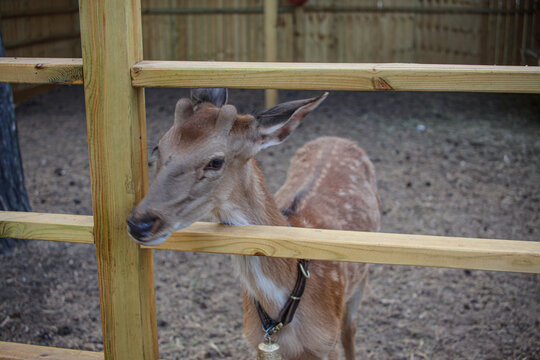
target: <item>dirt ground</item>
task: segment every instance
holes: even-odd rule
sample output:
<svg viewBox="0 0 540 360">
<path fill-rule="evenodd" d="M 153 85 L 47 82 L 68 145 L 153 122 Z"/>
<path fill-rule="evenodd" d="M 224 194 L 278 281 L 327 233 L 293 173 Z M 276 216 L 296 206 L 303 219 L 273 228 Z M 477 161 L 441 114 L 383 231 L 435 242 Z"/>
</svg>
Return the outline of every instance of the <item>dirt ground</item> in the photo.
<svg viewBox="0 0 540 360">
<path fill-rule="evenodd" d="M 368 152 L 377 169 L 378 184 L 383 206 L 383 232 L 529 240 L 540 241 L 540 97 L 536 95 L 333 92 L 284 145 L 264 151 L 260 156 L 270 188 L 275 192 L 284 181 L 289 161 L 295 150 L 308 141 L 322 135 L 336 135 L 355 140 Z M 363 359 L 540 359 L 540 279 L 538 275 L 380 265 L 371 265 L 369 290 L 358 312 L 357 353 Z M 90 350 L 102 350 L 95 254 L 93 246 L 35 241 L 30 241 L 0 259 L 0 340 Z M 233 273 L 229 256 L 155 251 L 155 269 L 160 355 L 164 359 L 196 359 L 213 358 L 254 359 L 254 354 L 242 336 L 241 288 Z M 40 212 L 91 214 L 91 203 L 83 93 L 81 87 L 64 87 L 25 103 L 16 109 L 27 186 L 33 210 Z M 171 124 L 174 105 L 177 98 L 186 94 L 185 90 L 147 89 L 147 108 L 149 149 Z M 263 91 L 232 90 L 229 101 L 244 112 L 263 109 Z M 321 92 L 281 91 L 281 101 L 308 97 Z"/>
</svg>

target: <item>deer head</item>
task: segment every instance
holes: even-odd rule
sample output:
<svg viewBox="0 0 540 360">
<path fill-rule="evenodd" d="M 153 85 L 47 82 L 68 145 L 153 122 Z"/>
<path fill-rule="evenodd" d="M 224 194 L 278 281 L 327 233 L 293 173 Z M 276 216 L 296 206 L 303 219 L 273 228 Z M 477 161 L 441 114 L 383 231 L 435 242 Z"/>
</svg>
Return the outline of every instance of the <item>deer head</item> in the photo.
<svg viewBox="0 0 540 360">
<path fill-rule="evenodd" d="M 160 140 L 157 149 L 157 164 L 155 177 L 146 195 L 133 211 L 127 221 L 129 234 L 138 242 L 147 245 L 157 245 L 165 241 L 172 232 L 188 226 L 221 207 L 231 195 L 243 175 L 243 168 L 249 159 L 262 149 L 283 142 L 300 123 L 301 119 L 318 106 L 326 98 L 327 93 L 315 98 L 289 102 L 278 105 L 255 115 L 238 115 L 235 107 L 226 103 L 228 98 L 226 89 L 199 89 L 192 91 L 190 99 L 182 98 L 176 104 L 173 125 Z"/>
</svg>

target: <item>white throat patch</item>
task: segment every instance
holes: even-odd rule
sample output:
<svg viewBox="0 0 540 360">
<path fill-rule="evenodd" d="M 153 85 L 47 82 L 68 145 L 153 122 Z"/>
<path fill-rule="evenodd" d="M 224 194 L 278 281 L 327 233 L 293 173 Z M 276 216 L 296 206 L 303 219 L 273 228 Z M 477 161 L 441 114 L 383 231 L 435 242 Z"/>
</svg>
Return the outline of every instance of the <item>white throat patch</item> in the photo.
<svg viewBox="0 0 540 360">
<path fill-rule="evenodd" d="M 261 296 L 279 308 L 285 305 L 287 297 L 287 290 L 278 287 L 263 271 L 261 264 L 261 258 L 257 256 L 253 256 L 233 255 L 233 262 L 236 272 L 243 284 L 249 296 L 260 300 Z M 226 204 L 218 209 L 216 213 L 217 220 L 226 225 L 239 226 L 243 226 L 250 225 L 248 218 L 241 210 L 231 205 Z"/>
<path fill-rule="evenodd" d="M 233 206 L 234 205 L 223 204 L 225 205 L 218 209 L 216 214 L 217 220 L 224 224 L 228 225 L 239 226 L 243 226 L 250 225 L 247 217 L 242 210 Z"/>
<path fill-rule="evenodd" d="M 247 291 L 248 295 L 260 301 L 262 296 L 269 302 L 274 304 L 277 308 L 281 309 L 284 306 L 287 299 L 287 290 L 279 287 L 269 278 L 265 274 L 262 269 L 261 262 L 261 258 L 257 256 L 253 256 L 233 255 L 233 262 L 236 271 Z"/>
</svg>

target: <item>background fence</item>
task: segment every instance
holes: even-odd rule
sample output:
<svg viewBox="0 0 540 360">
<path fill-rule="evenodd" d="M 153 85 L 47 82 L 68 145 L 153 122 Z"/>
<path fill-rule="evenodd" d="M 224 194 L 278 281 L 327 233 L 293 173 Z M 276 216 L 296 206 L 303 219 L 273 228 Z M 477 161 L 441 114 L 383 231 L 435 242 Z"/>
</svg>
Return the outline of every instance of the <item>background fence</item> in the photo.
<svg viewBox="0 0 540 360">
<path fill-rule="evenodd" d="M 540 47 L 534 35 L 540 33 L 538 17 L 540 6 L 536 0 L 310 0 L 303 7 L 293 7 L 288 0 L 281 0 L 277 23 L 278 61 L 313 62 L 406 62 L 452 64 L 519 65 L 536 65 L 538 60 L 525 58 L 524 50 Z M 264 61 L 264 29 L 263 0 L 142 0 L 144 58 L 151 60 L 209 60 Z M 0 1 L 1 29 L 4 39 L 7 56 L 44 57 L 81 57 L 78 6 L 76 0 L 33 0 L 7 1 Z M 20 102 L 45 88 L 19 84 L 15 88 L 16 101 Z"/>
<path fill-rule="evenodd" d="M 289 7 L 289 1 L 280 1 L 278 21 L 278 61 L 336 62 L 401 62 L 517 65 L 523 62 L 519 49 L 532 47 L 535 2 L 531 0 L 520 1 L 510 0 L 383 0 L 310 0 L 302 7 Z M 262 0 L 205 1 L 190 0 L 182 2 L 185 7 L 180 10 L 169 0 L 144 0 L 143 5 L 143 35 L 145 47 L 145 59 L 229 60 L 264 61 L 264 43 L 262 5 Z M 194 37 L 182 37 L 184 32 L 191 33 Z"/>
<path fill-rule="evenodd" d="M 207 62 L 143 61 L 142 34 L 139 1 L 80 0 L 82 59 L 0 58 L 0 82 L 44 84 L 84 83 L 93 204 L 93 216 L 0 212 L 0 236 L 17 238 L 94 243 L 96 248 L 105 359 L 158 359 L 152 250 L 135 244 L 125 230 L 125 219 L 148 187 L 144 87 L 179 87 L 288 88 L 305 89 L 523 92 L 540 93 L 540 68 L 442 65 L 335 64 L 219 63 Z M 416 235 L 343 232 L 326 230 L 256 227 L 224 227 L 217 224 L 196 224 L 173 235 L 170 241 L 159 249 L 199 251 L 253 255 L 261 253 L 276 256 L 507 271 L 540 272 L 540 243 L 531 242 L 420 236 Z M 27 358 L 37 358 L 49 351 L 39 347 L 5 343 L 0 343 L 0 354 L 25 354 Z M 226 16 L 241 16 L 241 14 L 211 14 L 203 28 L 219 29 Z M 187 25 L 185 34 L 177 32 L 196 46 L 207 40 Z M 393 11 L 383 11 L 386 1 L 366 4 L 377 7 L 374 17 L 395 15 Z M 59 11 L 43 8 L 34 8 L 32 16 L 60 16 Z M 256 31 L 246 26 L 242 34 L 261 47 Z M 442 16 L 441 12 L 416 9 L 416 16 Z M 203 26 L 190 9 L 186 24 Z M 73 351 L 52 350 L 65 358 L 74 358 Z M 320 10 L 305 8 L 301 19 L 309 21 L 310 14 Z M 4 18 L 20 21 L 15 9 Z M 212 44 L 217 50 L 230 48 L 216 41 Z M 259 10 L 244 9 L 245 15 L 259 14 Z M 85 354 L 86 358 L 102 358 L 103 354 Z M 308 30 L 298 38 L 307 44 Z M 499 20 L 499 10 L 487 13 Z M 165 37 L 153 34 L 150 43 Z M 49 48 L 63 40 L 49 40 Z M 39 2 L 48 6 L 57 6 L 57 2 Z M 224 5 L 224 1 L 212 1 L 213 6 Z M 350 8 L 343 16 L 356 16 Z M 220 38 L 232 39 L 223 30 Z M 153 13 L 150 9 L 142 7 L 145 14 Z M 507 18 L 504 27 L 513 28 Z M 337 11 L 328 9 L 325 15 L 333 14 Z M 298 81 L 291 85 L 291 75 Z M 503 45 L 499 50 L 515 47 Z M 414 34 L 413 43 L 421 35 Z M 147 23 L 145 32 L 152 27 Z M 190 49 L 188 44 L 179 48 Z M 175 6 L 181 2 L 168 2 Z M 469 3 L 461 0 L 460 6 Z"/>
</svg>

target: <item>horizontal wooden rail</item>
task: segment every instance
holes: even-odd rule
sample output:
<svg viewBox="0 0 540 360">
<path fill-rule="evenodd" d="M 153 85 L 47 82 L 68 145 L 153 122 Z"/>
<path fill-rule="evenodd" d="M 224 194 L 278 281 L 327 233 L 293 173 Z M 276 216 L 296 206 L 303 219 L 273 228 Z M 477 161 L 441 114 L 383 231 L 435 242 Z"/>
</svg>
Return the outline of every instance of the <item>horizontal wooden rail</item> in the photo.
<svg viewBox="0 0 540 360">
<path fill-rule="evenodd" d="M 27 100 L 35 97 L 41 94 L 49 92 L 58 87 L 63 85 L 59 84 L 36 84 L 18 89 L 13 89 L 13 99 L 16 106 Z"/>
<path fill-rule="evenodd" d="M 142 87 L 217 87 L 263 89 L 345 90 L 368 91 L 372 90 L 474 92 L 540 93 L 540 67 L 504 66 L 412 64 L 369 64 L 329 63 L 214 62 L 156 61 L 143 61 L 134 65 L 132 69 L 133 86 Z"/>
<path fill-rule="evenodd" d="M 93 217 L 81 215 L 53 214 L 25 212 L 12 212 L 0 211 L 0 238 L 13 238 L 37 240 L 45 240 L 94 244 L 93 231 Z"/>
<path fill-rule="evenodd" d="M 306 12 L 318 12 L 367 13 L 431 13 L 448 15 L 455 14 L 531 14 L 535 11 L 532 9 L 502 9 L 482 8 L 460 7 L 440 7 L 436 8 L 412 6 L 314 6 L 306 5 L 302 8 Z M 215 14 L 263 14 L 265 8 L 261 7 L 256 7 L 244 8 L 240 7 L 238 8 L 143 8 L 141 12 L 144 15 L 192 15 Z M 1 15 L 1 19 L 8 19 L 26 17 L 58 15 L 70 15 L 78 13 L 78 8 L 44 8 L 46 9 L 26 10 L 11 10 L 4 11 Z M 288 6 L 286 7 L 279 7 L 278 13 L 293 13 L 296 7 Z"/>
<path fill-rule="evenodd" d="M 76 40 L 80 41 L 80 33 L 76 32 L 77 33 L 70 33 L 48 36 L 37 38 L 33 38 L 13 41 L 5 42 L 3 47 L 7 50 L 10 50 L 23 47 L 26 47 L 39 44 L 45 44 L 53 42 L 57 42 L 69 40 Z"/>
<path fill-rule="evenodd" d="M 346 90 L 368 91 L 375 90 L 417 91 L 454 91 L 540 93 L 540 67 L 451 65 L 413 64 L 284 63 L 229 62 L 141 61 L 132 68 L 133 85 L 139 87 L 219 87 L 265 89 Z M 82 84 L 82 60 L 70 58 L 7 58 L 0 58 L 0 82 L 52 84 Z"/>
<path fill-rule="evenodd" d="M 227 15 L 250 14 L 263 14 L 265 8 L 261 7 L 240 7 L 236 8 L 143 8 L 141 12 L 144 15 L 171 15 L 175 16 L 180 15 Z M 281 13 L 286 12 L 293 12 L 293 7 L 282 7 L 277 10 Z"/>
<path fill-rule="evenodd" d="M 540 242 L 414 235 L 326 230 L 286 227 L 252 226 L 231 227 L 212 223 L 197 223 L 185 229 L 174 233 L 169 239 L 156 249 L 218 253 L 329 260 L 404 265 L 518 272 L 540 273 Z"/>
<path fill-rule="evenodd" d="M 470 14 L 475 15 L 498 14 L 506 15 L 529 14 L 533 14 L 534 10 L 532 7 L 527 9 L 505 9 L 475 8 L 459 6 L 450 6 L 433 8 L 429 7 L 413 6 L 319 6 L 311 6 L 307 5 L 302 7 L 303 11 L 309 13 L 400 13 L 455 15 L 465 15 Z M 239 8 L 142 8 L 142 15 L 197 15 L 220 14 L 232 15 L 237 14 L 263 14 L 265 8 L 261 7 Z M 297 7 L 291 6 L 277 8 L 279 13 L 291 13 L 295 11 Z"/>
<path fill-rule="evenodd" d="M 252 226 L 233 227 L 201 222 L 172 234 L 170 239 L 155 249 L 169 250 L 301 258 L 419 266 L 440 267 L 519 272 L 540 273 L 540 242 L 414 235 L 309 229 L 286 227 Z M 7 237 L 88 243 L 93 243 L 93 224 L 91 216 L 10 212 L 0 212 L 0 237 Z"/>
<path fill-rule="evenodd" d="M 533 14 L 535 10 L 531 7 L 524 9 L 504 9 L 478 8 L 462 6 L 443 6 L 435 7 L 413 6 L 384 6 L 381 2 L 381 6 L 324 6 L 313 6 L 307 5 L 303 7 L 305 12 L 339 13 L 408 13 L 423 14 L 460 15 L 472 14 L 473 15 L 500 14 L 506 15 L 525 14 Z"/>
<path fill-rule="evenodd" d="M 44 8 L 40 9 L 8 10 L 4 10 L 0 16 L 3 20 L 15 18 L 21 18 L 40 16 L 63 15 L 70 15 L 78 13 L 78 8 L 74 7 L 69 7 L 63 8 L 57 7 L 59 8 Z"/>
<path fill-rule="evenodd" d="M 58 348 L 7 342 L 0 342 L 0 360 L 43 360 L 47 359 L 56 360 L 71 360 L 75 359 L 80 360 L 103 360 L 104 356 L 103 353 L 79 350 L 64 349 Z"/>
<path fill-rule="evenodd" d="M 0 82 L 21 83 L 50 84 L 82 84 L 83 80 L 83 70 L 82 59 L 78 58 L 26 58 L 4 57 L 0 59 Z"/>
</svg>

